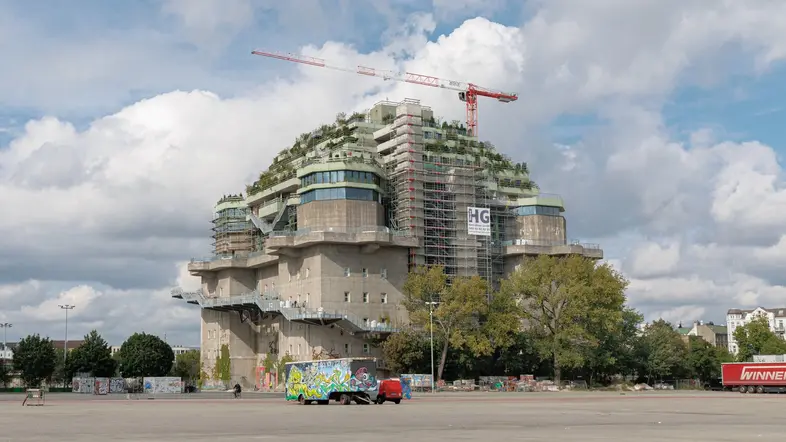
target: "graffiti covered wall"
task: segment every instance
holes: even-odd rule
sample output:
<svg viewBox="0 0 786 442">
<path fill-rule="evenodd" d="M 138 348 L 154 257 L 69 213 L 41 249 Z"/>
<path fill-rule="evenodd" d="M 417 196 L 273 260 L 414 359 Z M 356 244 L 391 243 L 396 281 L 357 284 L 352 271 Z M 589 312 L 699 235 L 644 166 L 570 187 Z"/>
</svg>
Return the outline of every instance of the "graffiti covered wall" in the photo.
<svg viewBox="0 0 786 442">
<path fill-rule="evenodd" d="M 125 393 L 126 389 L 126 381 L 122 378 L 104 378 L 82 377 L 74 377 L 72 380 L 72 393 L 104 395 L 108 394 Z"/>
<path fill-rule="evenodd" d="M 94 394 L 99 395 L 104 395 L 109 394 L 110 380 L 109 378 L 95 378 L 94 389 Z"/>
<path fill-rule="evenodd" d="M 126 388 L 126 384 L 125 379 L 121 378 L 110 378 L 109 383 L 109 394 L 125 393 L 127 389 Z"/>
<path fill-rule="evenodd" d="M 72 380 L 72 393 L 89 394 L 94 394 L 95 382 L 95 378 L 89 377 L 73 377 Z"/>
<path fill-rule="evenodd" d="M 144 394 L 177 394 L 182 393 L 183 387 L 181 378 L 177 377 L 143 377 Z"/>
<path fill-rule="evenodd" d="M 297 400 L 301 394 L 308 400 L 328 400 L 331 393 L 336 392 L 346 392 L 373 391 L 377 389 L 376 368 L 375 361 L 340 359 L 288 364 L 286 368 L 286 400 Z"/>
<path fill-rule="evenodd" d="M 418 389 L 431 388 L 432 378 L 431 374 L 401 374 L 400 377 L 401 379 L 406 381 L 412 389 Z"/>
</svg>

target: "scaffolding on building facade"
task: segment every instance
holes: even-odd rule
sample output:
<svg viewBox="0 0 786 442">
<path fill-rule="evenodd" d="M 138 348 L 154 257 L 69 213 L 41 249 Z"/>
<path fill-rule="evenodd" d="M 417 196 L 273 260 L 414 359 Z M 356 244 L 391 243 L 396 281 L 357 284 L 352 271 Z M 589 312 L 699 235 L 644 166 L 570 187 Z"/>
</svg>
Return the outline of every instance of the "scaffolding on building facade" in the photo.
<svg viewBox="0 0 786 442">
<path fill-rule="evenodd" d="M 449 279 L 459 276 L 481 276 L 496 287 L 503 276 L 504 266 L 502 248 L 506 228 L 511 211 L 497 200 L 488 185 L 488 176 L 481 165 L 466 159 L 443 155 L 424 144 L 422 108 L 417 100 L 406 100 L 397 107 L 392 127 L 396 142 L 390 153 L 383 158 L 386 169 L 388 218 L 392 228 L 406 231 L 419 239 L 419 246 L 409 250 L 409 271 L 419 266 L 442 266 Z M 488 237 L 469 235 L 466 212 L 469 207 L 490 208 L 492 215 L 492 235 Z M 447 140 L 457 145 L 467 142 L 465 138 L 448 135 Z"/>
<path fill-rule="evenodd" d="M 248 219 L 249 210 L 245 205 L 242 196 L 228 196 L 219 201 L 218 209 L 213 215 L 213 244 L 214 254 L 220 256 L 232 255 L 251 252 L 254 248 L 255 240 L 255 230 L 252 223 Z M 231 203 L 222 206 L 223 203 Z"/>
</svg>

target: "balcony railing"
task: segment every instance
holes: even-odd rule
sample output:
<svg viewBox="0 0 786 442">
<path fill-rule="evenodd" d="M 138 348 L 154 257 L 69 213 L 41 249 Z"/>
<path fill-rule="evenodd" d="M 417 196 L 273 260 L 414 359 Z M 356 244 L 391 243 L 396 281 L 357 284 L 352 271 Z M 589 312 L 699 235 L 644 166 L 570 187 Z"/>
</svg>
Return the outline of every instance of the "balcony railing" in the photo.
<svg viewBox="0 0 786 442">
<path fill-rule="evenodd" d="M 255 304 L 263 311 L 278 311 L 288 320 L 309 320 L 322 319 L 343 320 L 350 323 L 358 330 L 374 332 L 393 332 L 398 329 L 393 323 L 370 320 L 348 311 L 329 311 L 322 308 L 309 308 L 300 306 L 296 307 L 289 301 L 282 301 L 278 293 L 273 291 L 260 292 L 256 290 L 238 295 L 233 295 L 225 297 L 205 296 L 203 289 L 195 292 L 185 292 L 181 289 L 177 288 L 172 290 L 172 295 L 188 301 L 197 301 L 202 308 L 208 308 L 225 307 L 234 305 Z"/>
<path fill-rule="evenodd" d="M 360 227 L 318 227 L 299 229 L 295 231 L 275 231 L 271 232 L 270 237 L 279 237 L 302 236 L 311 234 L 324 233 L 353 234 L 374 233 L 382 233 L 391 234 L 395 236 L 410 236 L 410 231 L 390 229 L 389 227 L 381 226 L 362 226 Z"/>
<path fill-rule="evenodd" d="M 544 240 L 539 240 L 519 238 L 517 239 L 502 241 L 502 246 L 515 246 L 519 245 L 524 246 L 547 246 L 551 247 L 556 246 L 580 246 L 586 249 L 596 250 L 600 250 L 600 245 L 593 243 L 583 243 L 577 240 L 562 241 Z"/>
</svg>

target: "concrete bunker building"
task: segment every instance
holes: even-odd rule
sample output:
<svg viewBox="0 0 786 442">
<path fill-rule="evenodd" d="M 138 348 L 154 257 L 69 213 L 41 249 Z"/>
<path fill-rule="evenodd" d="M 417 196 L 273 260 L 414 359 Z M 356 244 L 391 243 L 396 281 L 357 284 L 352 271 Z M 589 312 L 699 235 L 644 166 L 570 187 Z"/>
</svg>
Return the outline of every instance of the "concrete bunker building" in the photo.
<svg viewBox="0 0 786 442">
<path fill-rule="evenodd" d="M 214 256 L 190 261 L 189 273 L 201 277 L 201 289 L 193 293 L 174 288 L 173 297 L 201 306 L 201 351 L 205 370 L 209 373 L 224 343 L 229 346 L 233 380 L 252 386 L 267 354 L 290 355 L 298 361 L 328 356 L 381 356 L 380 349 L 371 344 L 407 323 L 407 313 L 400 304 L 401 290 L 409 271 L 420 265 L 442 265 L 449 276 L 480 276 L 496 284 L 527 258 L 541 254 L 557 255 L 578 254 L 597 259 L 604 255 L 598 245 L 567 241 L 563 201 L 558 195 L 542 194 L 530 179 L 526 163 L 514 163 L 487 143 L 468 135 L 462 124 L 437 120 L 431 108 L 409 99 L 400 103 L 380 102 L 364 113 L 339 114 L 335 123 L 299 136 L 293 146 L 278 153 L 269 169 L 241 195 L 224 196 L 215 206 L 213 222 Z M 490 209 L 490 236 L 477 236 L 468 232 L 468 207 Z"/>
</svg>

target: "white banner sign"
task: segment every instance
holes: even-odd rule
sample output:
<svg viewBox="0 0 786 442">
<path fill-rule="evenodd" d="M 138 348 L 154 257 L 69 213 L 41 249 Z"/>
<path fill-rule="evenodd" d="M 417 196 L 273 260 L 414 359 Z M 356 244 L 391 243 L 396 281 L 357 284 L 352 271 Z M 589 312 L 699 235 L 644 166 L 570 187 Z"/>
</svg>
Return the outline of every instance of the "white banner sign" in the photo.
<svg viewBox="0 0 786 442">
<path fill-rule="evenodd" d="M 468 234 L 479 236 L 491 236 L 490 209 L 486 208 L 468 207 L 467 221 L 468 223 Z"/>
</svg>

